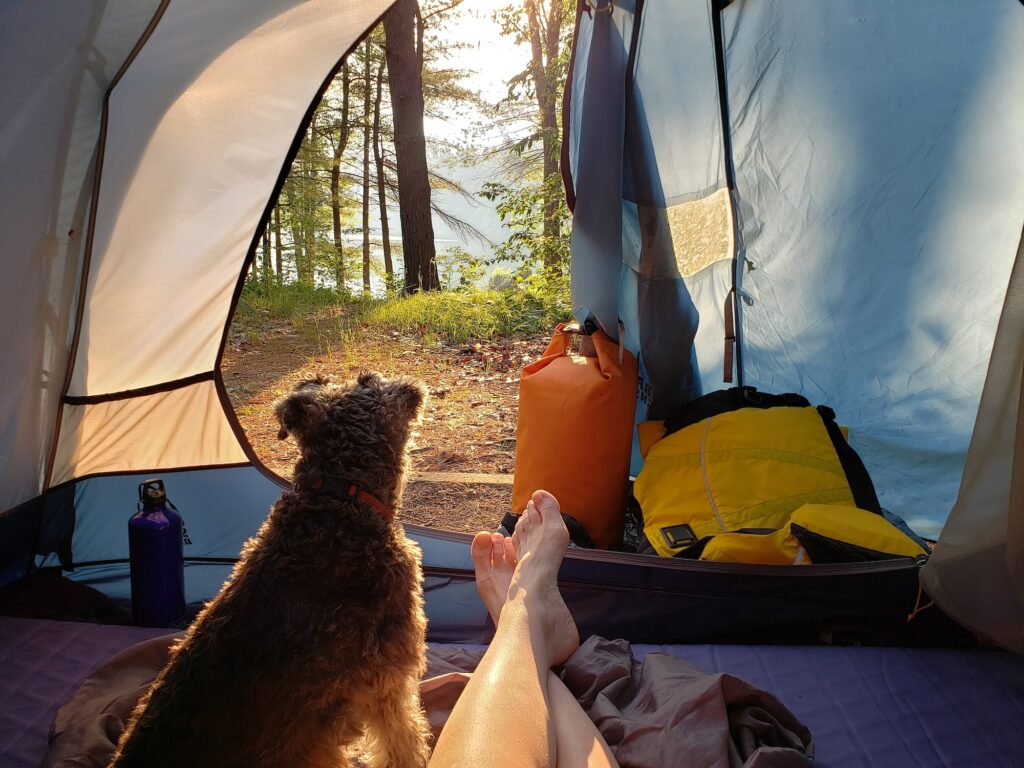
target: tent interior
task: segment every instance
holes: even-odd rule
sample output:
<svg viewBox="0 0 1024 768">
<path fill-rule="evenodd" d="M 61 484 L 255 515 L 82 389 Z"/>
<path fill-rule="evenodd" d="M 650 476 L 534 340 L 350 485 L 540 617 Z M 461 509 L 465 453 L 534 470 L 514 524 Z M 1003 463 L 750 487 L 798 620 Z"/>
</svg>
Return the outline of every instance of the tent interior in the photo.
<svg viewBox="0 0 1024 768">
<path fill-rule="evenodd" d="M 560 586 L 582 634 L 630 640 L 638 657 L 660 649 L 712 670 L 732 671 L 777 694 L 813 729 L 822 766 L 1015 765 L 1024 748 L 1024 598 L 1024 183 L 1024 8 L 1016 1 L 848 0 L 792 4 L 769 0 L 602 0 L 579 5 L 564 114 L 563 174 L 574 205 L 572 291 L 578 315 L 622 335 L 653 395 L 638 403 L 642 418 L 663 418 L 673 405 L 738 382 L 772 392 L 798 392 L 836 409 L 873 478 L 882 503 L 937 545 L 929 558 L 835 565 L 751 566 L 573 549 L 563 563 Z M 130 599 L 126 522 L 140 481 L 160 474 L 187 515 L 186 596 L 195 607 L 214 596 L 286 484 L 263 467 L 237 422 L 220 369 L 229 324 L 266 219 L 320 95 L 346 56 L 387 9 L 389 0 L 14 0 L 0 7 L 0 220 L 8 278 L 0 287 L 5 340 L 0 375 L 0 585 L 16 587 L 56 569 L 55 592 L 83 583 L 120 602 Z M 54 712 L 96 665 L 155 630 L 0 615 L 0 763 L 37 766 Z M 494 628 L 476 595 L 467 535 L 405 525 L 422 550 L 430 643 L 486 644 Z M 732 231 L 726 244 L 691 243 L 692 224 L 710 215 L 726 215 Z"/>
</svg>

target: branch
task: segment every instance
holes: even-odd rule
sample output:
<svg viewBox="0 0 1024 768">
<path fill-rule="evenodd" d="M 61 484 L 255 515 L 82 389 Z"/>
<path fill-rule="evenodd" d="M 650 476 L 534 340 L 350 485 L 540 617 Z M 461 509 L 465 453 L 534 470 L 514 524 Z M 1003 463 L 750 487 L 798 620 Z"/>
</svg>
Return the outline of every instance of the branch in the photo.
<svg viewBox="0 0 1024 768">
<path fill-rule="evenodd" d="M 453 1 L 432 11 L 425 15 L 420 14 L 420 21 L 422 23 L 431 18 L 447 12 L 462 4 L 463 0 L 453 0 Z"/>
<path fill-rule="evenodd" d="M 465 221 L 447 212 L 442 209 L 432 201 L 431 204 L 431 210 L 455 232 L 461 235 L 465 238 L 471 238 L 483 245 L 494 246 L 493 242 L 477 228 Z"/>
</svg>

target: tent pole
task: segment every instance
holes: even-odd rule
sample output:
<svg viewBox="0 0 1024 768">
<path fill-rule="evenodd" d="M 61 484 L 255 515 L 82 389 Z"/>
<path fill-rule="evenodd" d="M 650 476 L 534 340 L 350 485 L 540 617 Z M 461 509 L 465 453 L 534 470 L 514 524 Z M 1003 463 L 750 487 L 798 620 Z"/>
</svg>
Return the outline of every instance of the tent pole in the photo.
<svg viewBox="0 0 1024 768">
<path fill-rule="evenodd" d="M 736 191 L 736 179 L 731 136 L 723 34 L 721 14 L 723 9 L 730 4 L 732 0 L 714 0 L 712 7 L 712 22 L 716 61 L 717 83 L 718 87 L 725 169 L 731 212 L 730 221 L 732 229 L 732 277 L 730 297 L 732 304 L 736 376 L 736 385 L 741 388 L 744 384 L 742 346 L 742 312 L 739 281 L 741 259 L 739 257 L 739 233 L 737 228 Z"/>
</svg>

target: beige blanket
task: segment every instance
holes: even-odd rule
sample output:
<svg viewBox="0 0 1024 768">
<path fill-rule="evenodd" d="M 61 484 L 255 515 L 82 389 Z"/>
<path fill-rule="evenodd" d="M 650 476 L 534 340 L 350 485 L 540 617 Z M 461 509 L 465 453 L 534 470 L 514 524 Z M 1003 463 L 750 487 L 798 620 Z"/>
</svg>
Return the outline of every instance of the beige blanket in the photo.
<svg viewBox="0 0 1024 768">
<path fill-rule="evenodd" d="M 754 688 L 741 679 L 725 674 L 707 674 L 667 654 L 650 654 L 641 662 L 632 659 L 629 643 L 591 637 L 565 665 L 563 679 L 600 730 L 623 768 L 663 768 L 680 764 L 713 768 L 808 768 L 813 751 L 810 732 L 772 695 Z M 166 661 L 173 635 L 151 639 L 126 649 L 88 677 L 57 714 L 51 729 L 50 748 L 42 768 L 106 768 L 129 712 Z M 422 700 L 436 735 L 440 731 L 483 653 L 454 646 L 437 646 L 429 648 L 427 676 L 421 684 Z"/>
</svg>

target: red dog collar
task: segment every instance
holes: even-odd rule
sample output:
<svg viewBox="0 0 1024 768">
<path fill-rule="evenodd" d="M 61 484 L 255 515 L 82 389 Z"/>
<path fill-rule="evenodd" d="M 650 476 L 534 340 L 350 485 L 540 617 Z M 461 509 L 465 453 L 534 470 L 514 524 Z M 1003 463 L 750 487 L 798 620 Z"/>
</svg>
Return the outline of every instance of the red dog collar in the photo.
<svg viewBox="0 0 1024 768">
<path fill-rule="evenodd" d="M 343 479 L 324 481 L 321 477 L 308 484 L 309 489 L 323 492 L 336 497 L 346 499 L 352 499 L 376 511 L 385 521 L 390 522 L 393 518 L 393 511 L 377 497 L 363 490 L 356 484 Z"/>
</svg>

